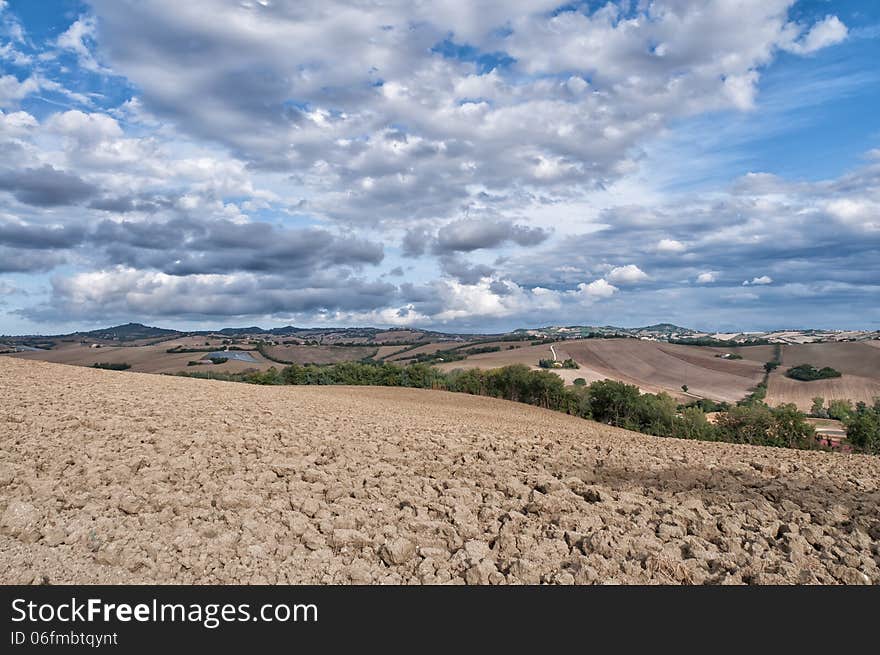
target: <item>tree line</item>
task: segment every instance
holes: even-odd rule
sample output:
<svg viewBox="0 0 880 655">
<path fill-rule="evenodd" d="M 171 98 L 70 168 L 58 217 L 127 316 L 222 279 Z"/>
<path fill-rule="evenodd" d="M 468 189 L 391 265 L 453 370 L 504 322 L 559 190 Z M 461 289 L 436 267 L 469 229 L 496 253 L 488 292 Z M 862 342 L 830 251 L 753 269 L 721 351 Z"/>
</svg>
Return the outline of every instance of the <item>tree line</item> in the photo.
<svg viewBox="0 0 880 655">
<path fill-rule="evenodd" d="M 405 387 L 443 390 L 498 398 L 537 406 L 627 429 L 658 436 L 806 449 L 821 449 L 813 427 L 795 405 L 787 404 L 772 408 L 759 400 L 745 401 L 733 407 L 700 401 L 686 406 L 680 405 L 666 393 L 642 394 L 636 386 L 613 380 L 596 381 L 587 385 L 568 387 L 560 377 L 549 371 L 535 371 L 521 364 L 486 370 L 474 369 L 443 372 L 429 365 L 417 363 L 404 366 L 388 363 L 345 362 L 331 365 L 291 365 L 281 369 L 236 373 L 206 371 L 180 374 L 191 377 L 237 381 L 265 385 L 359 385 Z M 880 453 L 880 400 L 872 408 L 861 404 L 853 411 L 851 444 L 856 451 Z M 718 410 L 714 422 L 709 422 L 705 410 Z"/>
</svg>

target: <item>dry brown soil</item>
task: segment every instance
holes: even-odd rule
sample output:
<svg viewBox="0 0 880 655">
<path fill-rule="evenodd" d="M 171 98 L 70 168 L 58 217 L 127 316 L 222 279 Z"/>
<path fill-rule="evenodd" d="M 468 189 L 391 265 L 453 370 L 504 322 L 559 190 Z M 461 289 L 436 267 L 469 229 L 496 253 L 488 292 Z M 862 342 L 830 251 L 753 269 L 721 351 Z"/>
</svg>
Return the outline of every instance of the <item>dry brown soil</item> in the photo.
<svg viewBox="0 0 880 655">
<path fill-rule="evenodd" d="M 167 353 L 168 348 L 177 346 L 205 348 L 204 340 L 180 339 L 147 346 L 104 346 L 100 348 L 91 348 L 87 345 L 79 344 L 63 344 L 51 350 L 24 352 L 6 356 L 27 360 L 37 360 L 88 367 L 100 362 L 130 364 L 132 371 L 152 373 L 206 372 L 241 372 L 249 370 L 265 370 L 272 366 L 279 366 L 262 357 L 256 350 L 247 350 L 255 361 L 249 362 L 231 359 L 223 364 L 188 367 L 188 362 L 202 359 L 209 353 L 205 352 L 177 353 Z M 221 351 L 225 347 L 217 340 L 213 340 L 216 350 Z"/>
<path fill-rule="evenodd" d="M 679 345 L 633 339 L 588 339 L 558 342 L 553 344 L 559 359 L 573 358 L 581 367 L 561 375 L 570 383 L 575 377 L 582 377 L 589 381 L 607 379 L 619 380 L 637 386 L 644 392 L 666 392 L 681 400 L 703 397 L 721 401 L 734 402 L 744 397 L 763 377 L 763 364 L 750 359 L 730 360 L 715 356 L 739 350 Z M 514 350 L 473 355 L 465 360 L 442 364 L 438 367 L 446 371 L 458 368 L 491 368 L 520 363 L 536 368 L 539 360 L 551 357 L 549 345 L 523 346 Z M 688 385 L 689 395 L 682 394 L 681 385 Z"/>
<path fill-rule="evenodd" d="M 332 364 L 359 360 L 377 354 L 378 347 L 374 346 L 307 346 L 283 345 L 270 347 L 267 350 L 268 354 L 279 360 L 299 364 Z"/>
<path fill-rule="evenodd" d="M 809 410 L 813 397 L 820 396 L 828 402 L 832 400 L 850 400 L 854 403 L 860 401 L 871 403 L 880 394 L 880 342 L 874 341 L 786 345 L 782 349 L 782 365 L 770 375 L 766 401 L 770 404 L 794 403 L 802 410 Z M 784 373 L 788 368 L 805 363 L 820 367 L 829 366 L 841 372 L 842 377 L 804 382 L 785 377 Z"/>
<path fill-rule="evenodd" d="M 520 404 L 435 391 L 340 387 L 270 387 L 91 369 L 0 356 L 0 583 L 611 583 L 880 583 L 880 458 L 682 441 L 644 436 Z"/>
</svg>

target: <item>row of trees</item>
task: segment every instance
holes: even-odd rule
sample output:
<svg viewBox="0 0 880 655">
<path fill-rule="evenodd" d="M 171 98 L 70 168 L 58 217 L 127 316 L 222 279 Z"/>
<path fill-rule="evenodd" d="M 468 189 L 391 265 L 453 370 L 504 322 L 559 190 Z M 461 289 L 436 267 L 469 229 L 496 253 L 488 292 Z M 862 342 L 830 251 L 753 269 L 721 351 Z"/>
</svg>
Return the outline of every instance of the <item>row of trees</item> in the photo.
<svg viewBox="0 0 880 655">
<path fill-rule="evenodd" d="M 332 365 L 291 365 L 280 370 L 273 368 L 263 372 L 233 373 L 197 372 L 184 375 L 267 384 L 330 385 L 338 384 L 394 386 L 444 390 L 498 398 L 525 403 L 652 435 L 727 442 L 810 449 L 819 447 L 814 430 L 803 413 L 792 404 L 771 408 L 758 401 L 734 407 L 712 405 L 713 410 L 723 408 L 716 416 L 714 424 L 708 421 L 702 406 L 698 403 L 683 407 L 667 394 L 642 394 L 637 387 L 613 380 L 604 380 L 567 388 L 561 378 L 549 371 L 534 371 L 521 364 L 488 370 L 473 369 L 444 372 L 425 364 L 397 365 L 389 363 L 346 362 Z M 858 420 L 869 433 L 873 421 L 880 423 L 880 404 Z"/>
<path fill-rule="evenodd" d="M 539 367 L 547 369 L 552 368 L 575 369 L 579 369 L 580 367 L 573 359 L 569 358 L 560 362 L 552 359 L 540 359 L 538 363 Z"/>
</svg>

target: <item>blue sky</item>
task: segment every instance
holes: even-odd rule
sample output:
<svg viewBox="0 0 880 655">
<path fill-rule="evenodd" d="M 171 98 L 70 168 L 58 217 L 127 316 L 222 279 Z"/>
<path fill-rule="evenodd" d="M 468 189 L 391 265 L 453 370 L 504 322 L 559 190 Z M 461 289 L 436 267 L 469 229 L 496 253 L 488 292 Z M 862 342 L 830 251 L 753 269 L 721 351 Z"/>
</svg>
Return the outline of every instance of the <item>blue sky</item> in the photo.
<svg viewBox="0 0 880 655">
<path fill-rule="evenodd" d="M 51 333 L 132 320 L 183 328 L 233 324 L 396 325 L 484 331 L 548 324 L 647 324 L 666 320 L 713 331 L 805 327 L 878 329 L 880 321 L 880 4 L 856 0 L 671 0 L 562 4 L 540 0 L 465 2 L 441 0 L 427 10 L 403 2 L 349 3 L 218 0 L 114 2 L 0 0 L 0 333 Z"/>
</svg>

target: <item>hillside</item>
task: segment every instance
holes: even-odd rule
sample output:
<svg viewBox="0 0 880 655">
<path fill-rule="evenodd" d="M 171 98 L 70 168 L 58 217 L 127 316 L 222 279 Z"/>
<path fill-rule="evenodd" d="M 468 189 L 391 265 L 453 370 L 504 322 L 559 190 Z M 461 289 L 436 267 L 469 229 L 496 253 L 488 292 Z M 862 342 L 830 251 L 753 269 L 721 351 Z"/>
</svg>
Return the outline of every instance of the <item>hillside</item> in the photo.
<svg viewBox="0 0 880 655">
<path fill-rule="evenodd" d="M 788 345 L 782 346 L 782 365 L 770 376 L 766 401 L 774 405 L 785 402 L 793 403 L 803 410 L 809 410 L 813 397 L 822 396 L 826 401 L 837 400 L 850 400 L 854 403 L 861 401 L 872 404 L 874 397 L 880 397 L 880 341 Z M 828 366 L 842 373 L 842 377 L 805 382 L 788 378 L 784 374 L 787 368 L 807 363 L 820 368 Z"/>
<path fill-rule="evenodd" d="M 132 341 L 148 339 L 156 339 L 170 337 L 180 334 L 177 330 L 173 330 L 148 326 L 138 323 L 129 323 L 125 324 L 91 331 L 75 333 L 73 336 L 84 338 L 106 341 Z"/>
<path fill-rule="evenodd" d="M 744 397 L 763 377 L 763 360 L 745 358 L 734 361 L 720 357 L 730 349 L 675 345 L 662 342 L 631 339 L 587 339 L 565 341 L 553 344 L 559 359 L 573 358 L 580 366 L 579 370 L 553 370 L 570 382 L 578 376 L 590 381 L 608 378 L 636 385 L 644 391 L 654 393 L 663 391 L 683 400 L 696 397 L 703 397 L 721 401 L 734 402 Z M 539 345 L 470 356 L 465 360 L 442 364 L 440 368 L 447 370 L 472 367 L 490 368 L 519 363 L 535 367 L 540 359 L 550 357 L 549 345 Z M 739 348 L 737 352 L 758 348 L 763 352 L 756 358 L 770 358 L 769 347 L 756 346 Z M 690 395 L 682 394 L 681 385 L 687 385 Z"/>
<path fill-rule="evenodd" d="M 1 582 L 356 583 L 448 582 L 489 583 L 744 583 L 817 582 L 880 583 L 880 458 L 652 438 L 515 403 L 458 394 L 407 389 L 326 387 L 268 387 L 88 369 L 3 357 L 0 365 L 0 578 Z"/>
</svg>

